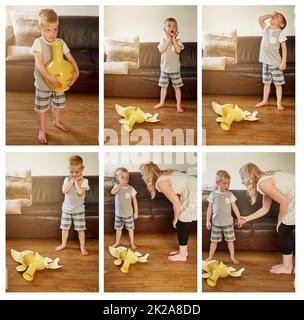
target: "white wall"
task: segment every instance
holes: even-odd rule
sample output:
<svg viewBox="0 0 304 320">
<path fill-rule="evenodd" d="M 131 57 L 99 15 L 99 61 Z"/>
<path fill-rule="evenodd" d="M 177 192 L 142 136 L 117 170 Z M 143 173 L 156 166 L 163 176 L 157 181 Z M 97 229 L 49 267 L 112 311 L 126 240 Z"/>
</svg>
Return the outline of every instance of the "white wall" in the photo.
<svg viewBox="0 0 304 320">
<path fill-rule="evenodd" d="M 106 37 L 132 37 L 139 34 L 141 42 L 159 42 L 163 34 L 163 23 L 166 18 L 171 17 L 175 18 L 177 20 L 179 28 L 179 37 L 182 41 L 195 42 L 197 41 L 196 32 L 197 32 L 197 28 L 196 24 L 197 18 L 196 6 L 105 6 L 104 12 L 105 16 L 104 32 Z"/>
<path fill-rule="evenodd" d="M 153 161 L 154 163 L 158 164 L 161 169 L 174 169 L 182 171 L 187 171 L 188 168 L 196 167 L 197 160 L 196 153 L 164 153 L 156 152 L 150 153 L 134 152 L 130 153 L 126 152 L 122 153 L 112 152 L 114 153 L 105 153 L 104 164 L 105 162 L 105 176 L 114 176 L 115 170 L 119 167 L 123 166 L 127 168 L 131 172 L 139 172 L 139 167 L 140 165 L 149 161 Z"/>
<path fill-rule="evenodd" d="M 281 13 L 285 16 L 287 23 L 286 29 L 287 35 L 295 35 L 295 13 L 294 6 L 275 6 L 271 5 L 267 6 L 259 6 L 203 6 L 203 30 L 208 32 L 225 31 L 230 31 L 236 28 L 239 36 L 250 36 L 261 35 L 261 31 L 258 22 L 258 17 L 272 12 L 277 11 Z"/>
<path fill-rule="evenodd" d="M 238 173 L 241 166 L 249 162 L 256 164 L 262 171 L 271 170 L 280 170 L 292 173 L 295 173 L 295 158 L 294 153 L 258 153 L 208 153 L 203 155 L 203 178 L 203 186 L 211 186 L 215 185 L 215 175 L 217 170 L 227 170 L 231 176 L 230 189 L 246 189 L 241 183 L 240 177 Z"/>
<path fill-rule="evenodd" d="M 83 6 L 70 5 L 62 6 L 53 6 L 46 5 L 42 6 L 7 6 L 6 15 L 7 26 L 13 25 L 12 24 L 10 13 L 11 11 L 23 13 L 31 13 L 38 14 L 39 11 L 44 8 L 50 8 L 54 10 L 60 16 L 70 16 L 68 15 L 77 16 L 98 16 L 99 14 L 99 10 L 98 6 L 91 6 L 93 5 Z"/>
<path fill-rule="evenodd" d="M 85 169 L 83 175 L 98 175 L 98 170 L 99 166 L 98 161 L 98 153 L 58 153 L 54 152 L 46 153 L 48 152 L 38 153 L 26 153 L 22 152 L 20 153 L 6 153 L 6 172 L 18 172 L 30 169 L 32 170 L 32 176 L 65 176 L 69 174 L 68 167 L 68 160 L 70 156 L 76 154 L 82 157 L 84 162 Z"/>
</svg>

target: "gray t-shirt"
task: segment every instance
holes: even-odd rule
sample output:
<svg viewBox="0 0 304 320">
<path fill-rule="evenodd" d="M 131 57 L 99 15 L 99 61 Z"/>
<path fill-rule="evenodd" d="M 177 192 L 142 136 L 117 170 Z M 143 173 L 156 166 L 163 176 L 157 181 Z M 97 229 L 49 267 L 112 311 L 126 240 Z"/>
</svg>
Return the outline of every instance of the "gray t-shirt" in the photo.
<svg viewBox="0 0 304 320">
<path fill-rule="evenodd" d="M 261 41 L 259 59 L 260 62 L 274 67 L 279 67 L 279 66 L 282 61 L 282 59 L 280 53 L 280 49 L 281 43 L 287 40 L 287 38 L 284 31 L 280 29 L 271 30 L 269 26 L 266 26 L 263 31 L 263 36 Z"/>
<path fill-rule="evenodd" d="M 172 42 L 171 41 L 165 52 L 161 53 L 161 61 L 160 65 L 161 71 L 168 73 L 175 73 L 180 72 L 180 54 L 176 53 L 174 46 Z M 177 39 L 177 43 L 180 45 L 183 50 L 185 48 L 184 47 L 180 39 Z M 159 44 L 158 47 L 162 44 L 167 41 L 166 39 L 162 39 Z"/>
<path fill-rule="evenodd" d="M 213 210 L 212 211 L 212 224 L 216 225 L 217 226 L 225 226 L 232 225 L 233 223 L 233 218 L 231 212 L 231 203 L 235 202 L 237 200 L 233 193 L 229 191 L 225 192 L 214 191 L 212 192 L 211 192 L 207 200 L 208 202 L 212 203 Z"/>
<path fill-rule="evenodd" d="M 80 213 L 85 211 L 84 201 L 85 199 L 85 192 L 82 196 L 78 194 L 74 184 L 73 185 L 69 191 L 69 192 L 65 193 L 64 201 L 62 205 L 62 208 L 63 212 L 70 213 Z M 79 181 L 80 186 L 86 190 L 87 190 L 91 189 L 89 187 L 88 180 L 84 178 Z M 71 182 L 71 178 L 70 177 L 66 177 L 64 181 L 63 185 Z"/>
<path fill-rule="evenodd" d="M 115 215 L 121 217 L 125 218 L 128 217 L 133 216 L 133 214 L 132 197 L 136 195 L 136 191 L 132 186 L 128 185 L 127 187 L 122 187 L 115 195 Z"/>
<path fill-rule="evenodd" d="M 34 53 L 34 51 L 41 52 L 42 56 L 42 62 L 45 67 L 53 58 L 53 55 L 52 46 L 42 37 L 39 38 L 35 39 L 31 49 L 32 53 Z M 50 88 L 45 81 L 35 64 L 34 75 L 35 80 L 34 84 L 37 89 L 41 91 L 50 91 Z M 65 54 L 69 52 L 70 51 L 66 44 L 62 39 L 56 38 L 55 41 L 59 41 L 63 42 L 63 54 Z"/>
</svg>

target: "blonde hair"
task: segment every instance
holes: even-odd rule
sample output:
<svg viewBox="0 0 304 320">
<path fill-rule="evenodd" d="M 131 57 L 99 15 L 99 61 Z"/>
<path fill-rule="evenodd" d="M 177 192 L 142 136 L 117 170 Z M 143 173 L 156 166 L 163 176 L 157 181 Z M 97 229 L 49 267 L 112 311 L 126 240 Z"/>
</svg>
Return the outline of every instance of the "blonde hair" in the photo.
<svg viewBox="0 0 304 320">
<path fill-rule="evenodd" d="M 39 26 L 43 25 L 47 23 L 55 23 L 59 21 L 57 13 L 52 9 L 41 9 L 38 15 L 38 22 Z"/>
<path fill-rule="evenodd" d="M 244 183 L 247 189 L 248 194 L 251 200 L 251 204 L 253 205 L 256 201 L 257 197 L 257 184 L 261 177 L 266 176 L 270 176 L 279 170 L 274 170 L 264 171 L 264 172 L 256 165 L 252 163 L 247 163 L 240 168 L 239 172 L 240 176 L 244 179 Z"/>
<path fill-rule="evenodd" d="M 283 14 L 278 12 L 279 17 L 280 15 L 281 20 L 284 25 L 282 28 L 280 25 L 280 29 L 282 29 L 282 30 L 286 27 L 287 23 L 286 19 Z"/>
<path fill-rule="evenodd" d="M 170 18 L 166 18 L 164 22 L 164 24 L 168 22 L 175 22 L 177 25 L 177 22 L 175 18 L 169 17 Z"/>
<path fill-rule="evenodd" d="M 115 172 L 115 177 L 117 181 L 118 179 L 118 175 L 120 172 L 123 173 L 129 173 L 127 169 L 124 167 L 120 167 L 116 169 Z"/>
<path fill-rule="evenodd" d="M 231 176 L 230 175 L 227 171 L 223 170 L 218 170 L 216 173 L 216 182 L 217 184 L 220 180 L 225 179 L 226 179 L 230 181 L 231 180 Z"/>
<path fill-rule="evenodd" d="M 76 167 L 80 166 L 80 167 L 84 168 L 83 164 L 83 160 L 80 156 L 76 155 L 74 155 L 69 158 L 69 167 Z"/>
<path fill-rule="evenodd" d="M 143 179 L 146 184 L 149 191 L 151 195 L 151 199 L 155 198 L 156 192 L 156 183 L 158 178 L 162 175 L 170 175 L 174 170 L 169 169 L 167 170 L 162 170 L 158 167 L 159 166 L 151 161 L 140 166 L 140 171 L 142 175 Z"/>
</svg>

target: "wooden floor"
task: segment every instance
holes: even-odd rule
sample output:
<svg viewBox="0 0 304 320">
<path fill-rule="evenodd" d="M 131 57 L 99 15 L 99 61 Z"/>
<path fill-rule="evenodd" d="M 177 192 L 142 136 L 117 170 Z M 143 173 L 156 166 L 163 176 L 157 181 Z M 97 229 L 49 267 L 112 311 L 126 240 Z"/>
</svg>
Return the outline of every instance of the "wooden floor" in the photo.
<svg viewBox="0 0 304 320">
<path fill-rule="evenodd" d="M 132 145 L 136 144 L 153 145 L 192 145 L 196 144 L 197 138 L 197 109 L 196 100 L 183 100 L 183 106 L 186 112 L 182 113 L 176 113 L 176 100 L 166 100 L 166 106 L 156 111 L 152 107 L 159 102 L 157 99 L 142 99 L 120 98 L 105 98 L 105 110 L 104 115 L 105 121 L 105 144 L 112 145 L 118 144 L 123 145 L 129 144 Z M 157 112 L 159 115 L 160 122 L 154 123 L 148 123 L 136 124 L 132 133 L 130 134 L 123 130 L 123 136 L 121 133 L 121 124 L 119 124 L 120 117 L 115 110 L 115 104 L 118 104 L 124 107 L 129 106 L 133 106 L 140 107 L 144 112 L 153 114 Z M 160 134 L 157 130 L 163 130 L 168 129 L 172 131 L 178 128 L 180 132 L 178 137 L 173 136 L 173 139 L 169 134 L 168 141 L 159 138 Z M 109 128 L 116 131 L 118 139 L 118 142 L 106 137 L 111 136 Z M 143 142 L 143 134 L 138 137 L 135 134 L 135 129 L 144 129 L 146 132 Z M 186 134 L 186 129 L 191 130 L 190 134 Z"/>
<path fill-rule="evenodd" d="M 84 94 L 66 93 L 66 107 L 61 113 L 61 118 L 62 122 L 68 125 L 71 129 L 70 133 L 65 133 L 53 127 L 51 109 L 47 113 L 47 137 L 49 145 L 98 145 L 98 113 L 98 95 L 94 94 Z M 6 92 L 6 145 L 38 145 L 39 141 L 37 140 L 38 128 L 37 112 L 34 111 L 34 92 Z"/>
<path fill-rule="evenodd" d="M 148 263 L 139 263 L 130 266 L 130 270 L 128 274 L 123 274 L 119 269 L 119 267 L 114 265 L 114 259 L 109 253 L 108 246 L 112 244 L 116 235 L 105 235 L 105 271 L 104 282 L 105 292 L 193 292 L 197 290 L 197 282 L 196 237 L 192 236 L 189 242 L 189 256 L 187 262 L 172 262 L 167 259 L 168 252 L 177 246 L 176 233 L 163 234 L 147 233 L 134 235 L 138 247 L 137 251 L 143 254 L 149 253 Z M 124 236 L 121 245 L 128 247 L 128 237 Z"/>
<path fill-rule="evenodd" d="M 206 144 L 209 145 L 295 145 L 295 101 L 294 97 L 283 97 L 283 103 L 286 109 L 283 112 L 277 111 L 275 97 L 270 98 L 270 105 L 264 107 L 256 108 L 255 104 L 261 100 L 261 96 L 228 96 L 224 95 L 212 96 L 207 95 L 203 97 L 203 128 L 206 129 Z M 244 110 L 251 112 L 257 110 L 259 113 L 260 120 L 252 122 L 248 121 L 244 121 L 237 123 L 233 123 L 231 129 L 227 131 L 222 130 L 216 120 L 217 115 L 213 110 L 211 104 L 212 101 L 222 104 L 229 103 L 238 104 Z"/>
<path fill-rule="evenodd" d="M 237 269 L 244 267 L 246 269 L 241 278 L 236 278 L 228 277 L 223 279 L 219 279 L 216 287 L 213 288 L 207 285 L 206 280 L 203 279 L 203 291 L 206 292 L 294 292 L 294 274 L 290 275 L 274 275 L 269 272 L 270 267 L 280 263 L 282 259 L 281 253 L 277 252 L 254 252 L 250 251 L 246 252 L 237 252 L 236 256 L 240 263 L 240 267 L 235 267 L 230 261 L 228 252 L 220 251 L 216 253 L 215 259 L 224 261 L 222 262 Z M 207 252 L 203 252 L 203 259 L 207 257 Z"/>
<path fill-rule="evenodd" d="M 55 252 L 54 248 L 60 243 L 56 240 L 36 240 L 12 239 L 6 241 L 6 263 L 8 274 L 8 292 L 98 292 L 99 288 L 99 267 L 98 240 L 86 240 L 86 246 L 89 252 L 88 256 L 82 256 L 79 249 L 79 242 L 70 240 L 68 243 L 68 248 L 60 252 Z M 30 282 L 25 281 L 22 276 L 22 273 L 18 273 L 15 269 L 18 264 L 12 258 L 10 252 L 11 247 L 18 251 L 28 250 L 37 251 L 43 256 L 47 256 L 51 258 L 60 257 L 60 262 L 63 266 L 62 269 L 37 271 L 34 276 L 34 280 Z"/>
</svg>

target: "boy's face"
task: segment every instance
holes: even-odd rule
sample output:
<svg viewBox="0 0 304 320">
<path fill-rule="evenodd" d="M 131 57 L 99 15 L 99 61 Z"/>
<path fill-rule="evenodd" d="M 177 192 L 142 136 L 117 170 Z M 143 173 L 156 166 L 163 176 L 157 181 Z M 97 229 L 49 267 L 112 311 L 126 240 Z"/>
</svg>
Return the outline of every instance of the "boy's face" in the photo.
<svg viewBox="0 0 304 320">
<path fill-rule="evenodd" d="M 285 27 L 282 16 L 280 16 L 282 15 L 278 13 L 274 15 L 273 15 L 271 19 L 271 25 L 282 29 Z"/>
<path fill-rule="evenodd" d="M 58 29 L 59 23 L 57 22 L 53 23 L 45 23 L 40 26 L 40 30 L 41 34 L 46 41 L 51 42 L 55 41 L 56 38 L 58 33 Z"/>
<path fill-rule="evenodd" d="M 217 184 L 218 188 L 220 192 L 227 192 L 229 188 L 230 182 L 230 180 L 225 178 L 222 178 Z"/>
<path fill-rule="evenodd" d="M 172 36 L 176 34 L 178 29 L 177 23 L 176 22 L 168 21 L 165 24 L 165 28 L 166 32 Z"/>
<path fill-rule="evenodd" d="M 129 173 L 127 172 L 119 172 L 117 176 L 117 177 L 119 184 L 126 186 L 128 184 L 129 180 Z"/>
<path fill-rule="evenodd" d="M 71 178 L 73 179 L 77 179 L 81 177 L 83 172 L 84 168 L 83 166 L 72 166 L 74 167 L 69 167 L 69 173 Z"/>
</svg>

